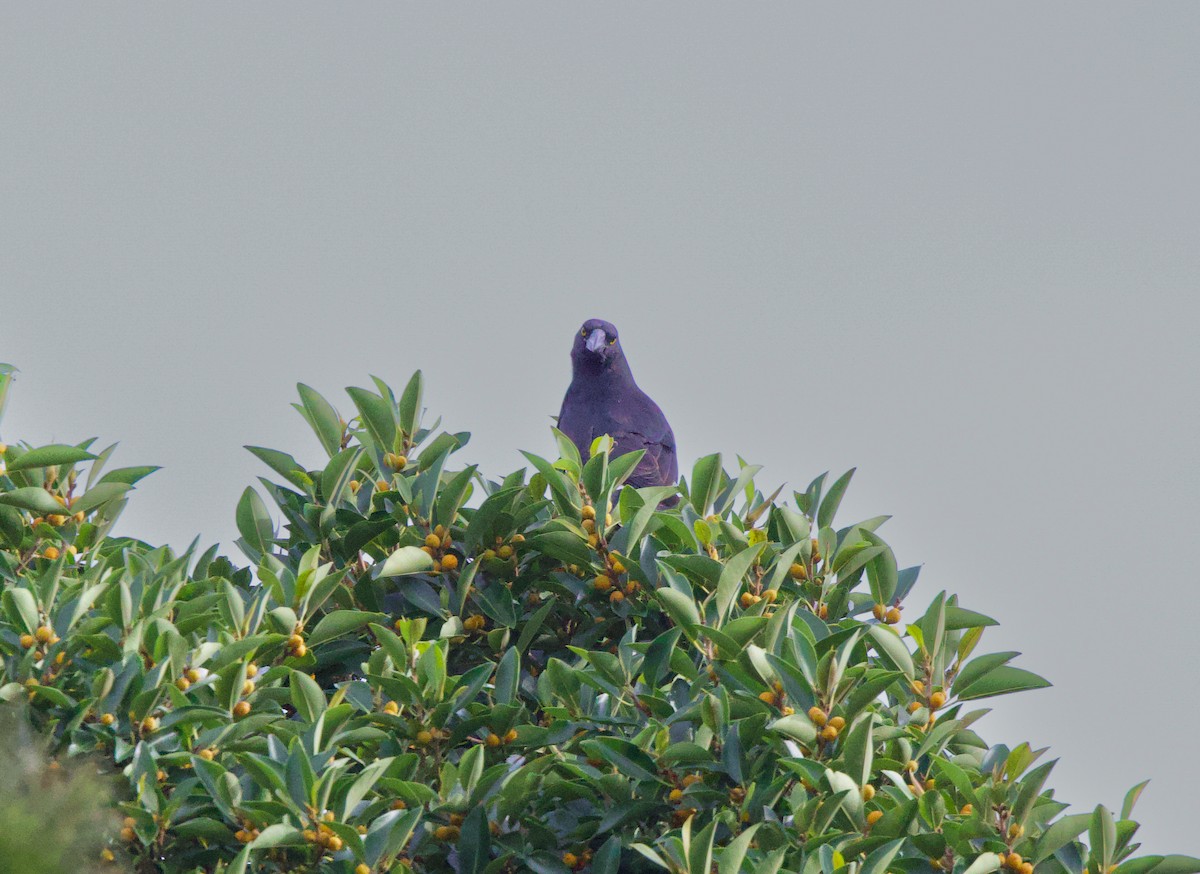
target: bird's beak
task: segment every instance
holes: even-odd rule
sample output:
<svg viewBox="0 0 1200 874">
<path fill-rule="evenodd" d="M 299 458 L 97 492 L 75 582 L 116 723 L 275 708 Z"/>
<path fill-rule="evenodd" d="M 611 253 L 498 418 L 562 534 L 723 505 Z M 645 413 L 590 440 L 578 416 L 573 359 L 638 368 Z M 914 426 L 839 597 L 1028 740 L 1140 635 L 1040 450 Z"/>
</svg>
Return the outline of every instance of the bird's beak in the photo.
<svg viewBox="0 0 1200 874">
<path fill-rule="evenodd" d="M 595 328 L 588 337 L 586 343 L 586 348 L 593 353 L 597 353 L 605 347 L 607 338 L 604 330 L 600 328 Z"/>
</svg>

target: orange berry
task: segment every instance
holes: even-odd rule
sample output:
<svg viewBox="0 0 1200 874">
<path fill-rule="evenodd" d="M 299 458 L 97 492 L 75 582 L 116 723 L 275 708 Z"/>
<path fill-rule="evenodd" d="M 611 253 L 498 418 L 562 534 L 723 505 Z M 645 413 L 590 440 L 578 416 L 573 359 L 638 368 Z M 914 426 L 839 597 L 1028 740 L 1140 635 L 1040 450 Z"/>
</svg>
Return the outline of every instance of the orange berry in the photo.
<svg viewBox="0 0 1200 874">
<path fill-rule="evenodd" d="M 47 643 L 54 635 L 53 629 L 45 625 L 41 625 L 35 631 L 34 636 L 39 643 Z"/>
<path fill-rule="evenodd" d="M 486 737 L 485 742 L 488 747 L 498 747 L 501 743 L 501 738 L 497 735 L 493 733 L 489 733 Z"/>
<path fill-rule="evenodd" d="M 242 695 L 247 696 L 253 693 L 256 689 L 254 681 L 248 679 L 244 681 L 242 689 Z"/>
<path fill-rule="evenodd" d="M 823 620 L 828 618 L 829 611 L 828 610 L 828 605 L 824 603 L 820 603 L 818 610 L 818 616 Z"/>
<path fill-rule="evenodd" d="M 209 747 L 203 749 L 198 752 L 199 757 L 207 761 L 213 761 L 216 755 L 216 749 Z"/>
<path fill-rule="evenodd" d="M 35 637 L 32 635 L 27 633 L 21 635 L 19 639 L 20 644 L 23 648 L 28 649 L 32 648 L 36 642 Z"/>
<path fill-rule="evenodd" d="M 435 550 L 441 547 L 441 537 L 435 534 L 431 533 L 424 539 L 424 545 L 431 550 Z"/>
<path fill-rule="evenodd" d="M 609 599 L 611 603 L 615 604 L 623 601 L 625 597 L 624 593 L 618 590 L 611 593 Z"/>
<path fill-rule="evenodd" d="M 611 588 L 612 582 L 608 576 L 604 575 L 597 575 L 593 581 L 593 587 L 598 591 L 602 592 L 607 591 Z"/>
<path fill-rule="evenodd" d="M 459 837 L 460 831 L 458 827 L 445 825 L 447 826 L 440 826 L 435 830 L 434 834 L 437 839 L 446 842 L 455 840 Z"/>
<path fill-rule="evenodd" d="M 236 703 L 233 708 L 233 716 L 238 719 L 241 719 L 250 714 L 251 710 L 251 704 L 248 702 L 243 700 Z"/>
<path fill-rule="evenodd" d="M 446 570 L 454 570 L 458 567 L 459 559 L 453 554 L 447 554 L 442 558 L 441 563 L 442 567 Z"/>
<path fill-rule="evenodd" d="M 898 624 L 901 620 L 901 610 L 897 607 L 892 607 L 887 610 L 884 618 L 887 624 Z"/>
<path fill-rule="evenodd" d="M 758 698 L 765 703 L 770 704 L 774 704 L 776 700 L 774 692 L 767 691 L 758 694 Z"/>
<path fill-rule="evenodd" d="M 46 517 L 46 521 L 51 525 L 57 527 L 62 526 L 67 521 L 67 516 L 60 514 L 51 514 Z"/>
<path fill-rule="evenodd" d="M 561 856 L 563 864 L 570 868 L 574 868 L 578 863 L 578 857 L 574 854 L 570 852 L 566 852 Z"/>
<path fill-rule="evenodd" d="M 683 791 L 677 788 L 670 790 L 669 797 L 669 801 L 672 803 L 678 803 L 682 799 L 683 795 Z"/>
<path fill-rule="evenodd" d="M 763 592 L 762 598 L 766 600 L 769 603 L 773 603 L 777 600 L 778 594 L 777 590 L 769 589 Z"/>
<path fill-rule="evenodd" d="M 371 874 L 371 868 L 364 863 L 360 863 L 355 867 L 354 874 Z"/>
<path fill-rule="evenodd" d="M 382 712 L 391 715 L 398 715 L 399 709 L 397 702 L 393 701 L 387 701 L 382 708 Z"/>
<path fill-rule="evenodd" d="M 812 723 L 819 727 L 823 727 L 828 720 L 826 713 L 821 708 L 814 706 L 807 711 L 807 715 Z"/>
<path fill-rule="evenodd" d="M 620 575 L 626 572 L 626 567 L 618 560 L 613 559 L 611 567 L 612 571 L 615 575 Z"/>
<path fill-rule="evenodd" d="M 835 716 L 829 720 L 829 725 L 840 732 L 845 726 L 846 722 L 844 718 L 840 716 Z"/>
<path fill-rule="evenodd" d="M 507 560 L 513 555 L 513 548 L 507 544 L 502 546 L 498 549 L 496 554 L 500 559 Z"/>
<path fill-rule="evenodd" d="M 119 835 L 120 839 L 125 842 L 133 842 L 136 837 L 134 830 L 127 826 L 121 829 Z"/>
<path fill-rule="evenodd" d="M 416 733 L 415 740 L 419 745 L 427 745 L 432 742 L 433 738 L 432 733 L 427 730 L 421 730 Z"/>
<path fill-rule="evenodd" d="M 960 815 L 967 816 L 973 814 L 973 804 L 967 803 L 959 811 Z"/>
<path fill-rule="evenodd" d="M 400 810 L 407 809 L 407 803 L 402 799 L 395 799 L 391 804 L 391 809 L 396 810 Z"/>
<path fill-rule="evenodd" d="M 586 505 L 582 508 L 581 513 L 582 519 L 587 520 L 594 520 L 596 516 L 595 508 L 591 505 Z"/>
<path fill-rule="evenodd" d="M 875 787 L 871 784 L 867 784 L 862 787 L 861 793 L 864 802 L 869 802 L 875 797 L 876 791 Z"/>
<path fill-rule="evenodd" d="M 740 597 L 739 601 L 743 608 L 750 608 L 754 603 L 754 595 L 749 592 L 744 592 Z"/>
<path fill-rule="evenodd" d="M 886 613 L 886 608 L 883 604 L 877 603 L 873 605 L 872 614 L 876 620 L 884 621 Z"/>
<path fill-rule="evenodd" d="M 789 569 L 789 575 L 796 580 L 802 580 L 807 578 L 808 574 L 806 566 L 801 563 L 793 563 Z"/>
<path fill-rule="evenodd" d="M 332 852 L 339 852 L 344 846 L 342 839 L 335 834 L 328 837 L 326 844 L 327 848 Z"/>
<path fill-rule="evenodd" d="M 85 514 L 82 510 L 74 514 L 73 518 L 77 523 L 81 523 L 86 519 Z"/>
<path fill-rule="evenodd" d="M 148 734 L 156 731 L 159 727 L 159 720 L 155 717 L 151 716 L 147 716 L 140 722 L 140 729 L 143 734 Z"/>
<path fill-rule="evenodd" d="M 115 723 L 115 718 L 114 714 L 110 713 L 105 713 L 101 715 L 100 720 L 101 724 L 105 726 L 110 726 Z"/>
<path fill-rule="evenodd" d="M 867 815 L 866 820 L 869 825 L 873 825 L 883 818 L 884 814 L 882 810 L 872 810 Z"/>
<path fill-rule="evenodd" d="M 507 731 L 503 738 L 503 742 L 506 744 L 510 744 L 517 740 L 518 733 L 515 729 L 511 729 Z"/>
<path fill-rule="evenodd" d="M 935 691 L 930 697 L 930 704 L 931 708 L 936 709 L 940 708 L 945 705 L 947 699 L 943 691 Z"/>
<path fill-rule="evenodd" d="M 361 487 L 361 483 L 357 480 L 352 480 L 348 482 L 348 486 L 352 494 L 357 494 Z"/>
<path fill-rule="evenodd" d="M 43 557 L 48 560 L 56 560 L 60 554 L 59 550 L 53 546 L 47 546 L 42 553 Z"/>
<path fill-rule="evenodd" d="M 821 730 L 820 737 L 825 741 L 830 742 L 834 741 L 838 735 L 838 730 L 831 725 L 827 725 Z"/>
</svg>

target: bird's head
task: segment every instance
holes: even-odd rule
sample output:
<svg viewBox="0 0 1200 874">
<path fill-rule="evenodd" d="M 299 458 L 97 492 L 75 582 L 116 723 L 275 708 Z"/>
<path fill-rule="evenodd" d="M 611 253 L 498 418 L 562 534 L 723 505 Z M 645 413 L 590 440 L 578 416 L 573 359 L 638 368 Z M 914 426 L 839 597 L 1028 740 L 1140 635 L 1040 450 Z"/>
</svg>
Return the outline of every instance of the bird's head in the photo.
<svg viewBox="0 0 1200 874">
<path fill-rule="evenodd" d="M 605 369 L 622 360 L 623 354 L 617 330 L 611 323 L 600 319 L 590 319 L 584 323 L 576 333 L 572 350 L 572 361 L 578 366 Z"/>
</svg>

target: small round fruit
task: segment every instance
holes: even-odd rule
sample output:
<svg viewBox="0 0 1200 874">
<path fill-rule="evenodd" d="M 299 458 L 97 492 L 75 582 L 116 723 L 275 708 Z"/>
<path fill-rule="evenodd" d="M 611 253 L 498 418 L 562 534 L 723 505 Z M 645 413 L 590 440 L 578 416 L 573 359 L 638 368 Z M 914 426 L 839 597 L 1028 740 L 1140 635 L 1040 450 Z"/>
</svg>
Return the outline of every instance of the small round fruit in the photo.
<svg viewBox="0 0 1200 874">
<path fill-rule="evenodd" d="M 897 607 L 892 607 L 887 610 L 884 618 L 887 624 L 898 624 L 901 620 L 901 610 Z"/>
<path fill-rule="evenodd" d="M 670 790 L 669 797 L 669 801 L 672 803 L 679 803 L 683 796 L 683 791 L 677 788 Z"/>
<path fill-rule="evenodd" d="M 254 681 L 248 679 L 244 681 L 242 689 L 242 695 L 247 696 L 253 693 L 256 687 Z"/>
<path fill-rule="evenodd" d="M 250 703 L 244 700 L 236 703 L 233 708 L 233 716 L 238 719 L 243 718 L 250 714 L 252 708 Z"/>
<path fill-rule="evenodd" d="M 391 804 L 391 810 L 402 810 L 407 809 L 407 803 L 402 799 L 395 799 Z"/>
<path fill-rule="evenodd" d="M 765 703 L 770 704 L 775 704 L 775 693 L 770 691 L 765 691 L 758 694 L 758 698 Z"/>
<path fill-rule="evenodd" d="M 831 726 L 840 732 L 845 727 L 846 723 L 845 719 L 840 716 L 835 716 L 829 720 L 829 725 Z"/>
<path fill-rule="evenodd" d="M 213 761 L 216 755 L 216 750 L 210 746 L 197 752 L 199 757 L 207 761 Z"/>
<path fill-rule="evenodd" d="M 441 537 L 435 534 L 431 533 L 424 539 L 424 545 L 433 551 L 441 547 Z"/>
<path fill-rule="evenodd" d="M 180 691 L 186 691 L 190 688 L 191 682 L 184 676 L 180 676 L 175 682 L 176 688 Z"/>
<path fill-rule="evenodd" d="M 574 868 L 578 863 L 578 857 L 574 854 L 570 852 L 566 852 L 561 856 L 563 864 L 570 868 Z"/>
<path fill-rule="evenodd" d="M 828 605 L 824 603 L 820 603 L 818 610 L 818 615 L 822 620 L 827 619 L 829 614 Z"/>
<path fill-rule="evenodd" d="M 382 712 L 391 715 L 398 715 L 399 709 L 397 702 L 393 701 L 387 701 L 382 708 Z"/>
<path fill-rule="evenodd" d="M 593 588 L 601 592 L 607 591 L 612 587 L 612 579 L 606 575 L 597 575 L 593 581 Z"/>
<path fill-rule="evenodd" d="M 332 852 L 339 852 L 344 846 L 342 839 L 336 835 L 332 835 L 327 839 L 326 846 Z"/>
<path fill-rule="evenodd" d="M 459 560 L 454 554 L 446 554 L 441 560 L 441 564 L 443 569 L 451 571 L 455 570 L 458 566 Z"/>
<path fill-rule="evenodd" d="M 778 594 L 777 590 L 772 589 L 768 589 L 763 592 L 762 597 L 765 600 L 769 603 L 773 603 L 777 600 Z"/>
<path fill-rule="evenodd" d="M 959 811 L 960 815 L 967 816 L 971 815 L 973 812 L 973 805 L 967 802 Z"/>
<path fill-rule="evenodd" d="M 156 717 L 148 716 L 141 721 L 140 726 L 141 732 L 144 734 L 148 734 L 157 730 L 159 726 L 159 721 Z"/>
<path fill-rule="evenodd" d="M 432 733 L 427 730 L 421 730 L 416 733 L 415 739 L 416 743 L 423 746 L 431 743 L 433 739 Z"/>
<path fill-rule="evenodd" d="M 917 701 L 912 701 L 907 706 L 907 712 L 911 714 L 921 709 L 921 703 Z"/>
<path fill-rule="evenodd" d="M 512 557 L 513 553 L 512 547 L 506 544 L 500 547 L 497 551 L 497 556 L 501 559 L 506 560 Z"/>
<path fill-rule="evenodd" d="M 33 635 L 27 633 L 21 635 L 19 640 L 22 647 L 26 649 L 30 649 L 35 645 L 36 641 Z"/>
<path fill-rule="evenodd" d="M 872 810 L 867 815 L 866 820 L 869 826 L 872 826 L 883 818 L 884 814 L 882 810 Z"/>
<path fill-rule="evenodd" d="M 618 560 L 613 559 L 611 567 L 613 574 L 620 575 L 626 572 L 626 567 Z"/>
<path fill-rule="evenodd" d="M 501 738 L 497 735 L 493 733 L 489 733 L 486 737 L 485 742 L 488 747 L 498 747 L 501 743 Z"/>
<path fill-rule="evenodd" d="M 814 706 L 807 711 L 807 714 L 811 722 L 813 722 L 817 727 L 824 727 L 828 720 L 826 713 L 821 708 Z"/>
<path fill-rule="evenodd" d="M 594 520 L 596 516 L 595 508 L 591 505 L 585 505 L 582 509 L 581 514 L 583 520 Z"/>
<path fill-rule="evenodd" d="M 459 828 L 454 826 L 444 825 L 437 828 L 434 833 L 435 837 L 439 840 L 446 842 L 456 840 L 459 836 L 460 832 Z"/>
<path fill-rule="evenodd" d="M 64 525 L 68 517 L 62 514 L 51 514 L 46 517 L 46 521 L 51 525 L 57 527 Z"/>
<path fill-rule="evenodd" d="M 862 792 L 861 792 L 864 802 L 869 802 L 875 797 L 876 791 L 874 786 L 870 784 L 867 784 L 862 787 Z"/>
<path fill-rule="evenodd" d="M 291 650 L 294 657 L 301 658 L 307 654 L 307 646 L 302 642 Z"/>
<path fill-rule="evenodd" d="M 100 720 L 101 724 L 105 726 L 110 726 L 114 724 L 115 720 L 115 715 L 111 713 L 105 713 L 101 715 Z"/>
<path fill-rule="evenodd" d="M 43 557 L 48 560 L 56 560 L 60 554 L 59 550 L 53 546 L 47 546 L 42 553 Z"/>
<path fill-rule="evenodd" d="M 624 600 L 625 596 L 624 593 L 618 590 L 611 593 L 609 599 L 611 603 L 615 604 L 619 603 Z"/>
<path fill-rule="evenodd" d="M 830 742 L 834 741 L 838 736 L 838 730 L 831 725 L 827 725 L 821 730 L 820 737 L 825 741 Z"/>
<path fill-rule="evenodd" d="M 807 578 L 808 574 L 806 566 L 801 563 L 793 563 L 789 569 L 789 575 L 796 580 L 802 580 Z"/>
<path fill-rule="evenodd" d="M 73 516 L 74 521 L 78 523 L 82 523 L 86 517 L 84 511 L 78 511 Z"/>
<path fill-rule="evenodd" d="M 133 829 L 127 826 L 126 826 L 121 829 L 119 834 L 120 840 L 128 843 L 135 841 L 136 835 Z"/>
<path fill-rule="evenodd" d="M 364 863 L 359 863 L 354 870 L 354 874 L 371 874 L 371 868 Z"/>
<path fill-rule="evenodd" d="M 930 697 L 930 706 L 934 709 L 938 709 L 944 706 L 947 700 L 944 692 L 940 691 L 935 691 Z"/>
<path fill-rule="evenodd" d="M 38 642 L 44 644 L 50 641 L 54 634 L 53 629 L 45 625 L 41 625 L 35 631 L 34 636 Z"/>
<path fill-rule="evenodd" d="M 510 729 L 505 734 L 502 739 L 505 744 L 510 744 L 517 740 L 518 732 L 514 729 Z"/>
<path fill-rule="evenodd" d="M 356 480 L 352 480 L 348 482 L 348 486 L 352 494 L 357 494 L 361 487 L 360 481 Z"/>
</svg>

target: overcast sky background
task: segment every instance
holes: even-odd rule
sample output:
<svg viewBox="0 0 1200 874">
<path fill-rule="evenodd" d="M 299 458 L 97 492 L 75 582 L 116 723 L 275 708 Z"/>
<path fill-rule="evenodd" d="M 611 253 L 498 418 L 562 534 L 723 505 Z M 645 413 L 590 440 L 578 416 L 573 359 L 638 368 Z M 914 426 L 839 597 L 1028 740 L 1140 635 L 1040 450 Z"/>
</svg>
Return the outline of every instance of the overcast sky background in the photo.
<svg viewBox="0 0 1200 874">
<path fill-rule="evenodd" d="M 233 541 L 235 500 L 265 469 L 241 445 L 280 447 L 315 466 L 320 448 L 290 404 L 303 380 L 349 411 L 342 389 L 378 375 L 399 388 L 416 367 L 425 370 L 429 413 L 475 436 L 460 457 L 497 475 L 522 466 L 518 448 L 551 453 L 550 425 L 568 381 L 571 333 L 592 315 L 616 322 L 636 377 L 673 421 L 684 468 L 716 449 L 766 465 L 761 482 L 802 488 L 817 473 L 858 467 L 841 519 L 894 514 L 883 530 L 904 565 L 925 565 L 909 609 L 917 612 L 943 587 L 1003 624 L 985 634 L 982 651 L 1014 649 L 1055 688 L 1000 699 L 978 727 L 989 742 L 1048 744 L 1061 760 L 1050 782 L 1079 812 L 1102 802 L 1117 810 L 1131 784 L 1153 778 L 1136 811 L 1146 852 L 1196 852 L 1197 580 L 1200 215 L 1200 5 L 1030 3 L 851 6 L 608 4 L 202 4 L 59 3 L 0 6 L 0 358 L 21 368 L 2 429 L 5 440 L 121 442 L 115 463 L 165 465 L 134 494 L 122 527 L 154 542 Z"/>
</svg>

